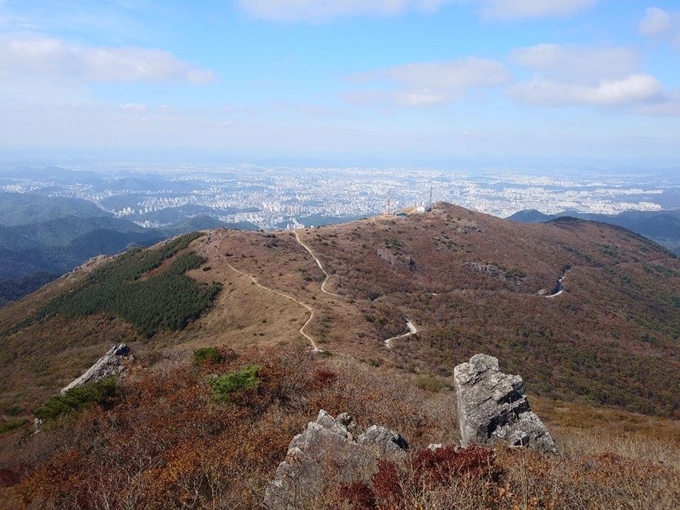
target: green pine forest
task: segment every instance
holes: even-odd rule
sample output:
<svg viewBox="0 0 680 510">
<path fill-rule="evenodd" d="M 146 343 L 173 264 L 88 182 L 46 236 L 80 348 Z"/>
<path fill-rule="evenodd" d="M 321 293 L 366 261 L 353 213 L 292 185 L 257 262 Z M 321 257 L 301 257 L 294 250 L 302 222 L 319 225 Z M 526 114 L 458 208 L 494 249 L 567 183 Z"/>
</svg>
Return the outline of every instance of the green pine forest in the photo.
<svg viewBox="0 0 680 510">
<path fill-rule="evenodd" d="M 185 248 L 194 240 L 200 236 L 199 232 L 181 236 L 156 249 L 147 250 L 133 249 L 118 257 L 114 262 L 96 270 L 77 288 L 50 301 L 19 327 L 57 315 L 67 318 L 87 316 L 102 313 L 118 315 L 135 326 L 142 336 L 149 338 L 161 330 L 182 330 L 189 322 L 198 318 L 204 310 L 209 308 L 222 287 L 218 284 L 209 285 L 201 284 L 185 275 L 187 271 L 200 267 L 206 260 Z M 167 267 L 150 275 L 151 271 L 159 268 L 167 260 Z"/>
</svg>

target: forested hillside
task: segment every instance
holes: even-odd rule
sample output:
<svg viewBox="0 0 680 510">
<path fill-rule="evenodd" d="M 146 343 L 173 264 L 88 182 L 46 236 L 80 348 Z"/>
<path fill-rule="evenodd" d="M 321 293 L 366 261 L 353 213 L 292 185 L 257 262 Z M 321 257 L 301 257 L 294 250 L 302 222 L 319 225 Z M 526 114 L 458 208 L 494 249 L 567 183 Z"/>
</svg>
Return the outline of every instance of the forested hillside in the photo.
<svg viewBox="0 0 680 510">
<path fill-rule="evenodd" d="M 174 239 L 149 250 L 137 249 L 81 269 L 0 312 L 0 447 L 0 468 L 6 489 L 0 489 L 0 500 L 19 508 L 76 508 L 93 502 L 111 508 L 258 507 L 290 440 L 323 409 L 334 415 L 348 411 L 363 429 L 375 423 L 400 432 L 412 447 L 404 462 L 366 466 L 356 485 L 334 480 L 316 499 L 305 502 L 308 508 L 670 508 L 680 495 L 680 401 L 680 261 L 663 247 L 621 228 L 572 218 L 529 226 L 439 203 L 431 212 L 407 217 L 380 216 L 347 224 L 287 232 L 248 232 L 223 229 Z M 495 449 L 438 457 L 427 453 L 429 443 L 457 444 L 459 436 L 452 374 L 454 367 L 479 352 L 499 357 L 502 371 L 522 375 L 533 407 L 554 435 L 561 456 L 549 460 L 522 450 Z M 53 396 L 112 346 L 125 342 L 135 355 L 123 377 L 61 399 Z M 414 466 L 426 456 L 435 478 L 424 484 Z M 47 419 L 42 432 L 33 437 L 30 424 L 36 412 Z"/>
<path fill-rule="evenodd" d="M 15 193 L 0 193 L 0 307 L 18 299 L 94 257 L 119 253 L 130 247 L 149 246 L 169 237 L 192 231 L 217 228 L 223 224 L 216 219 L 203 216 L 189 218 L 163 228 L 144 228 L 130 221 L 117 218 L 93 204 L 84 200 Z"/>
</svg>

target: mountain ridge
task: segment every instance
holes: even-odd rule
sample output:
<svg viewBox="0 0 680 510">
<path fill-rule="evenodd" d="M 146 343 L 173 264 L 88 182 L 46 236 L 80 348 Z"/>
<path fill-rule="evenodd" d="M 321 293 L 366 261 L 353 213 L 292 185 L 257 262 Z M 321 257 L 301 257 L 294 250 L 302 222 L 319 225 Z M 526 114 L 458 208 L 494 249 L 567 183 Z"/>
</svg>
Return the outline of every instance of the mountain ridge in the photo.
<svg viewBox="0 0 680 510">
<path fill-rule="evenodd" d="M 494 462 L 493 477 L 482 477 L 468 508 L 510 508 L 534 497 L 538 507 L 551 500 L 559 507 L 603 508 L 653 500 L 663 508 L 677 497 L 680 463 L 680 424 L 678 417 L 680 311 L 680 262 L 661 246 L 619 227 L 569 219 L 538 225 L 521 224 L 438 203 L 431 212 L 403 218 L 381 216 L 341 225 L 285 232 L 206 231 L 176 240 L 94 261 L 0 311 L 0 425 L 0 472 L 7 481 L 0 489 L 0 503 L 17 509 L 36 503 L 76 507 L 74 500 L 102 502 L 121 509 L 132 497 L 143 508 L 179 508 L 189 500 L 199 509 L 227 501 L 245 508 L 260 507 L 265 486 L 285 457 L 288 444 L 322 408 L 334 415 L 348 411 L 361 423 L 379 423 L 404 435 L 417 457 L 433 443 L 445 443 L 452 452 L 459 439 L 451 369 L 477 352 L 497 356 L 504 372 L 521 374 L 535 410 L 565 455 L 550 461 L 521 450 L 496 448 L 483 454 Z M 129 304 L 140 314 L 163 300 L 170 310 L 181 303 L 182 291 L 140 300 L 127 291 L 172 275 L 191 278 L 201 288 L 222 285 L 211 305 L 177 328 L 161 325 L 147 332 L 122 318 Z M 31 435 L 31 415 L 45 403 L 58 410 L 53 395 L 85 371 L 114 344 L 129 344 L 135 358 L 124 378 L 91 391 L 91 405 L 47 421 L 38 435 Z M 351 489 L 333 480 L 333 492 L 307 504 L 311 508 L 337 508 Z M 364 484 L 378 488 L 372 474 L 382 473 L 390 483 L 409 470 L 408 462 L 388 470 L 369 466 Z M 112 292 L 121 311 L 64 307 L 70 302 L 106 304 Z M 450 480 L 456 494 L 478 478 L 456 478 Z M 423 492 L 429 502 L 446 495 L 434 487 Z M 417 328 L 416 334 L 394 339 L 408 330 L 407 319 Z M 561 278 L 561 293 L 548 297 Z"/>
<path fill-rule="evenodd" d="M 323 271 L 291 232 L 261 233 L 225 230 L 208 232 L 192 245 L 207 261 L 205 270 L 190 271 L 191 276 L 207 284 L 219 280 L 225 288 L 241 275 L 248 275 L 270 288 L 290 295 L 314 308 L 315 317 L 307 331 L 323 349 L 339 349 L 397 367 L 409 367 L 449 378 L 455 361 L 481 347 L 510 364 L 508 369 L 518 371 L 524 364 L 522 350 L 536 368 L 525 375 L 528 381 L 545 395 L 619 406 L 643 412 L 671 415 L 680 412 L 677 401 L 664 392 L 669 380 L 679 385 L 673 372 L 678 354 L 680 295 L 674 285 L 680 278 L 680 263 L 665 248 L 624 229 L 588 222 L 561 221 L 542 225 L 523 225 L 440 203 L 433 212 L 405 218 L 377 217 L 347 224 L 298 231 L 302 241 L 310 247 L 323 265 Z M 385 352 L 383 340 L 405 334 L 410 319 L 419 333 Z M 589 384 L 602 362 L 612 374 L 605 383 Z M 547 299 L 568 271 L 559 296 Z M 182 333 L 173 342 L 183 343 L 198 332 Z M 655 401 L 641 397 L 651 386 L 655 388 Z M 560 367 L 551 378 L 546 377 L 547 366 Z M 315 288 L 325 280 L 329 295 Z M 307 312 L 301 309 L 299 321 L 307 321 Z M 567 327 L 569 315 L 578 322 Z M 235 337 L 240 336 L 238 329 L 228 332 Z"/>
<path fill-rule="evenodd" d="M 565 216 L 615 225 L 622 227 L 640 234 L 664 246 L 680 256 L 680 210 L 642 211 L 631 210 L 612 215 L 589 213 L 584 213 L 572 210 L 568 210 L 563 212 L 549 215 L 534 209 L 530 209 L 517 212 L 506 219 L 526 223 L 548 222 Z"/>
</svg>

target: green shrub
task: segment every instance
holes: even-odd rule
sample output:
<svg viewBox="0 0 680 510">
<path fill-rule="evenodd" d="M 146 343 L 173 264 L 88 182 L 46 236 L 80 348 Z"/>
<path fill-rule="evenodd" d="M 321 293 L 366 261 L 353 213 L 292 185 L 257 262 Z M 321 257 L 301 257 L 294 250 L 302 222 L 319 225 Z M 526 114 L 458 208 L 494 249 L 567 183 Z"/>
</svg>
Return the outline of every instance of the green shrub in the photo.
<svg viewBox="0 0 680 510">
<path fill-rule="evenodd" d="M 93 404 L 100 405 L 105 405 L 115 394 L 117 376 L 110 376 L 97 382 L 89 384 L 79 388 L 74 388 L 68 391 L 64 394 L 55 395 L 49 398 L 40 408 L 35 411 L 35 416 L 45 421 L 53 420 L 61 416 L 70 414 L 81 410 Z"/>
<path fill-rule="evenodd" d="M 248 388 L 254 388 L 258 386 L 260 381 L 258 377 L 258 367 L 254 365 L 249 365 L 238 372 L 229 372 L 221 376 L 214 379 L 210 382 L 213 392 L 212 398 L 216 401 L 221 402 L 228 402 L 230 395 L 241 389 Z"/>
<path fill-rule="evenodd" d="M 22 427 L 29 422 L 27 419 L 20 419 L 16 420 L 11 420 L 0 424 L 0 434 L 2 434 L 14 430 L 18 429 Z"/>
<path fill-rule="evenodd" d="M 13 417 L 18 416 L 22 413 L 24 412 L 24 408 L 18 405 L 15 405 L 8 409 L 7 408 L 6 414 Z"/>
<path fill-rule="evenodd" d="M 197 348 L 193 353 L 193 359 L 195 364 L 199 365 L 207 363 L 210 364 L 216 364 L 222 362 L 224 358 L 220 352 L 216 347 Z"/>
<path fill-rule="evenodd" d="M 431 375 L 417 375 L 413 380 L 413 384 L 418 387 L 426 391 L 437 392 L 443 388 L 444 384 L 435 377 Z"/>
</svg>

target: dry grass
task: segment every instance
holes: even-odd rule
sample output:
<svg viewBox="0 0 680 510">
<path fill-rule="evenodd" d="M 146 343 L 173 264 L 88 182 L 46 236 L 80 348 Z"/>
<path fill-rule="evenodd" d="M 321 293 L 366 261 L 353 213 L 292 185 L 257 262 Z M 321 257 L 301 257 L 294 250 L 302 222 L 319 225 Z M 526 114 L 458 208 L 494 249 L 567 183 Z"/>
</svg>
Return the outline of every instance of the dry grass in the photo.
<svg viewBox="0 0 680 510">
<path fill-rule="evenodd" d="M 415 385 L 411 376 L 384 366 L 376 367 L 344 355 L 325 357 L 311 354 L 301 341 L 298 346 L 252 347 L 241 349 L 223 362 L 201 370 L 190 364 L 178 349 L 167 350 L 169 357 L 157 360 L 153 367 L 134 372 L 123 382 L 121 399 L 111 411 L 92 410 L 78 419 L 19 442 L 20 432 L 4 439 L 0 467 L 22 475 L 21 484 L 0 491 L 0 504 L 29 509 L 22 501 L 38 502 L 41 508 L 78 508 L 87 493 L 91 508 L 123 508 L 132 500 L 136 508 L 181 508 L 192 500 L 195 508 L 258 508 L 265 486 L 285 453 L 287 444 L 322 407 L 331 413 L 350 412 L 362 428 L 377 423 L 400 432 L 409 442 L 413 454 L 395 469 L 400 498 L 378 508 L 462 508 L 526 509 L 553 508 L 672 508 L 680 490 L 678 438 L 671 435 L 679 423 L 613 410 L 590 410 L 586 407 L 535 399 L 535 409 L 542 413 L 560 448 L 559 457 L 544 458 L 534 452 L 497 448 L 493 470 L 469 477 L 453 472 L 440 483 L 423 485 L 420 471 L 413 466 L 417 453 L 431 443 L 458 444 L 455 393 L 449 390 L 425 391 Z M 204 381 L 205 374 L 237 370 L 249 364 L 259 365 L 262 382 L 228 404 L 215 405 L 210 399 L 210 388 Z M 343 499 L 343 485 L 337 482 L 304 493 L 316 497 L 300 502 L 300 508 L 356 508 Z M 380 466 L 367 467 L 357 478 L 373 488 L 374 477 Z M 581 426 L 567 425 L 565 405 L 571 406 L 571 419 L 578 419 Z M 637 424 L 635 430 L 625 430 L 620 421 Z M 330 481 L 334 456 L 329 454 Z"/>
<path fill-rule="evenodd" d="M 331 276 L 327 288 L 342 295 L 340 299 L 320 292 L 323 273 L 291 233 L 254 233 L 227 231 L 208 234 L 191 245 L 209 261 L 189 275 L 205 283 L 220 282 L 224 286 L 211 311 L 181 332 L 163 332 L 146 342 L 118 318 L 99 316 L 65 323 L 56 317 L 3 338 L 0 414 L 17 405 L 25 416 L 91 364 L 113 343 L 128 341 L 138 361 L 126 384 L 126 396 L 117 411 L 80 420 L 69 429 L 22 439 L 23 430 L 0 436 L 0 467 L 28 473 L 67 461 L 69 448 L 90 463 L 91 451 L 68 436 L 75 430 L 92 439 L 103 430 L 132 437 L 142 445 L 146 422 L 137 420 L 138 430 L 118 428 L 117 416 L 132 420 L 134 410 L 168 427 L 183 404 L 194 414 L 186 418 L 209 429 L 209 417 L 225 426 L 206 443 L 190 434 L 169 441 L 152 463 L 159 471 L 141 469 L 132 477 L 139 489 L 161 474 L 166 485 L 152 489 L 182 495 L 198 472 L 217 490 L 200 508 L 254 508 L 260 503 L 264 484 L 285 454 L 286 444 L 322 407 L 333 414 L 350 411 L 363 425 L 377 423 L 401 432 L 416 450 L 433 443 L 455 444 L 459 437 L 454 393 L 448 389 L 452 367 L 479 351 L 499 355 L 503 370 L 524 375 L 534 409 L 552 430 L 562 455 L 545 460 L 528 451 L 498 450 L 497 462 L 502 478 L 463 482 L 453 477 L 446 486 L 412 491 L 395 508 L 673 508 L 680 495 L 680 422 L 621 410 L 632 400 L 610 401 L 620 409 L 590 405 L 598 399 L 591 389 L 617 396 L 611 389 L 644 387 L 663 410 L 677 402 L 677 342 L 671 338 L 678 318 L 666 316 L 680 276 L 680 264 L 637 238 L 613 229 L 587 224 L 520 226 L 450 206 L 404 220 L 382 218 L 301 232 L 301 238 L 312 247 Z M 193 349 L 212 345 L 239 352 L 239 363 L 278 363 L 275 385 L 288 400 L 277 397 L 263 405 L 260 396 L 229 410 L 246 417 L 243 430 L 215 411 L 207 399 L 202 375 L 188 365 Z M 77 283 L 78 275 L 55 283 L 0 312 L 0 329 L 4 330 L 54 296 Z M 228 267 L 227 263 L 268 287 L 313 307 L 315 316 L 306 330 L 329 356 L 313 356 L 299 332 L 310 312 L 288 298 L 261 288 Z M 514 283 L 466 269 L 468 260 L 526 272 L 528 280 Z M 547 300 L 534 293 L 553 284 L 566 264 L 575 265 L 561 299 Z M 386 350 L 383 339 L 405 332 L 405 317 L 412 318 L 420 333 Z M 310 508 L 342 508 L 336 486 L 320 500 L 309 502 Z M 238 450 L 250 463 L 239 467 L 232 436 L 241 429 L 246 436 Z M 132 397 L 146 385 L 155 389 L 149 400 L 137 401 Z M 317 369 L 335 374 L 327 385 L 314 380 Z M 92 483 L 105 490 L 105 480 L 82 479 L 82 488 Z M 9 508 L 19 507 L 16 500 L 0 499 Z M 92 449 L 115 454 L 98 442 Z M 224 456 L 209 459 L 201 449 Z M 260 452 L 262 444 L 268 444 L 273 451 Z M 409 269 L 408 258 L 415 260 L 415 270 Z M 236 481 L 227 484 L 224 472 Z"/>
</svg>

